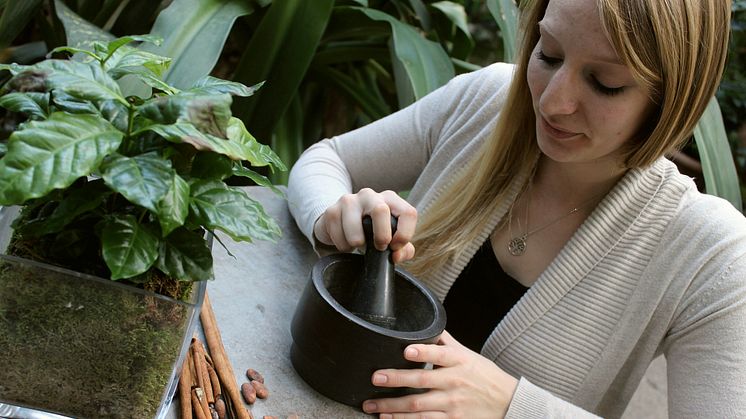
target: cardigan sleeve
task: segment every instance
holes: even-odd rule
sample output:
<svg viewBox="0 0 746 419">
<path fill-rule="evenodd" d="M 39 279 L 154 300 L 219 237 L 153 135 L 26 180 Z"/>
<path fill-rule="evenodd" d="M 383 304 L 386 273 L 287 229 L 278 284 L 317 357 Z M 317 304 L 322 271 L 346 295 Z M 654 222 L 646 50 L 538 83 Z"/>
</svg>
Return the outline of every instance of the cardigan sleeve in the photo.
<svg viewBox="0 0 746 419">
<path fill-rule="evenodd" d="M 433 151 L 444 136 L 440 133 L 446 127 L 457 126 L 463 118 L 469 118 L 463 111 L 474 97 L 469 93 L 478 86 L 485 86 L 485 90 L 496 90 L 509 81 L 513 66 L 506 64 L 494 64 L 483 69 L 457 76 L 445 85 L 405 108 L 370 124 L 344 134 L 318 142 L 306 150 L 292 168 L 289 177 L 287 194 L 289 209 L 301 231 L 313 244 L 313 225 L 320 215 L 343 195 L 356 192 L 363 188 L 371 188 L 377 191 L 392 190 L 399 192 L 409 190 L 415 183 L 427 164 Z"/>
<path fill-rule="evenodd" d="M 504 419 L 554 418 L 559 419 L 586 419 L 597 418 L 599 417 L 570 403 L 533 384 L 525 378 L 521 378 L 508 410 Z"/>
<path fill-rule="evenodd" d="M 675 320 L 672 328 L 664 343 L 664 353 L 667 361 L 668 387 L 668 408 L 670 417 L 741 417 L 746 411 L 746 311 L 746 256 L 742 256 L 733 263 L 723 267 L 720 275 L 711 277 L 700 286 L 694 285 L 691 299 L 682 312 Z"/>
</svg>

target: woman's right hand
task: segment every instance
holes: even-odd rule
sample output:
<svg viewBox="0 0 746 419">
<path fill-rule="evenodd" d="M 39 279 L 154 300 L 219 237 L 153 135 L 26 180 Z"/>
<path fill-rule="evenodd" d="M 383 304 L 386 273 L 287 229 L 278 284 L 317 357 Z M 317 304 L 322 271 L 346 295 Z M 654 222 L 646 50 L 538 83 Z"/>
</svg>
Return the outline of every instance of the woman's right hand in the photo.
<svg viewBox="0 0 746 419">
<path fill-rule="evenodd" d="M 414 258 L 415 249 L 411 241 L 415 231 L 417 216 L 417 212 L 415 208 L 393 191 L 376 192 L 368 188 L 364 188 L 357 193 L 344 195 L 334 204 L 327 208 L 314 225 L 314 235 L 318 241 L 327 245 L 334 245 L 339 251 L 348 252 L 365 245 L 365 240 L 362 225 L 362 218 L 366 215 L 370 215 L 373 223 L 374 244 L 377 249 L 384 251 L 388 245 L 392 251 L 392 259 L 395 264 Z M 392 238 L 391 232 L 390 219 L 391 214 L 398 219 L 397 230 Z"/>
</svg>

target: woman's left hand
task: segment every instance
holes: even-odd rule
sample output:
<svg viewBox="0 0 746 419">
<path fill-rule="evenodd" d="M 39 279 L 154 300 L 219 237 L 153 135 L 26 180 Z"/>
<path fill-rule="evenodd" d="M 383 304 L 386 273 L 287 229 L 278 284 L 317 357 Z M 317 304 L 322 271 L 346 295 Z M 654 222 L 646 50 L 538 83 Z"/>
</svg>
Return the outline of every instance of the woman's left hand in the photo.
<svg viewBox="0 0 746 419">
<path fill-rule="evenodd" d="M 368 400 L 363 403 L 363 410 L 367 413 L 380 413 L 380 418 L 417 418 L 421 417 L 434 418 L 501 418 L 505 415 L 519 381 L 506 373 L 490 360 L 468 349 L 455 340 L 448 332 L 444 331 L 437 345 L 431 344 L 410 344 L 405 350 L 404 355 L 407 360 L 434 364 L 435 369 L 385 369 L 376 371 L 372 377 L 372 384 L 383 387 L 407 387 L 429 389 L 424 393 L 394 398 Z"/>
</svg>

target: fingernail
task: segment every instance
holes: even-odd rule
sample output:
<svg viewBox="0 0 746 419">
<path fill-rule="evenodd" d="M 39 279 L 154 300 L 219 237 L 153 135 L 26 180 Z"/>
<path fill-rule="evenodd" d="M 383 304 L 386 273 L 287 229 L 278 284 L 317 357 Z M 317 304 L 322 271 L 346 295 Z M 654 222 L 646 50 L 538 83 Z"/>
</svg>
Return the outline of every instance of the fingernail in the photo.
<svg viewBox="0 0 746 419">
<path fill-rule="evenodd" d="M 363 405 L 363 410 L 367 413 L 369 413 L 375 411 L 377 407 L 376 403 L 370 401 L 366 401 Z"/>
<path fill-rule="evenodd" d="M 408 358 L 413 358 L 417 357 L 418 353 L 419 353 L 417 349 L 410 347 L 405 350 L 405 356 Z"/>
<path fill-rule="evenodd" d="M 387 382 L 387 376 L 386 376 L 382 374 L 374 374 L 372 380 L 373 384 L 383 384 Z"/>
<path fill-rule="evenodd" d="M 389 413 L 382 413 L 379 415 L 379 419 L 393 419 L 393 415 Z"/>
</svg>

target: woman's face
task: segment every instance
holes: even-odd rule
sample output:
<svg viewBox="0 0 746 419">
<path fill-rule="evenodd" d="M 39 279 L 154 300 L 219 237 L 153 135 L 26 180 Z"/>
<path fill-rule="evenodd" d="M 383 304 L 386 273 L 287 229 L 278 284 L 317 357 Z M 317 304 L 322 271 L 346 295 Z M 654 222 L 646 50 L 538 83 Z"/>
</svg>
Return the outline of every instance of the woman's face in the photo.
<svg viewBox="0 0 746 419">
<path fill-rule="evenodd" d="M 532 53 L 528 66 L 527 76 L 535 113 L 538 146 L 545 155 L 560 163 L 580 163 L 621 164 L 620 147 L 634 136 L 654 108 L 646 90 L 637 84 L 627 66 L 622 63 L 603 31 L 595 0 L 550 0 L 544 17 L 539 24 L 540 38 Z"/>
</svg>

